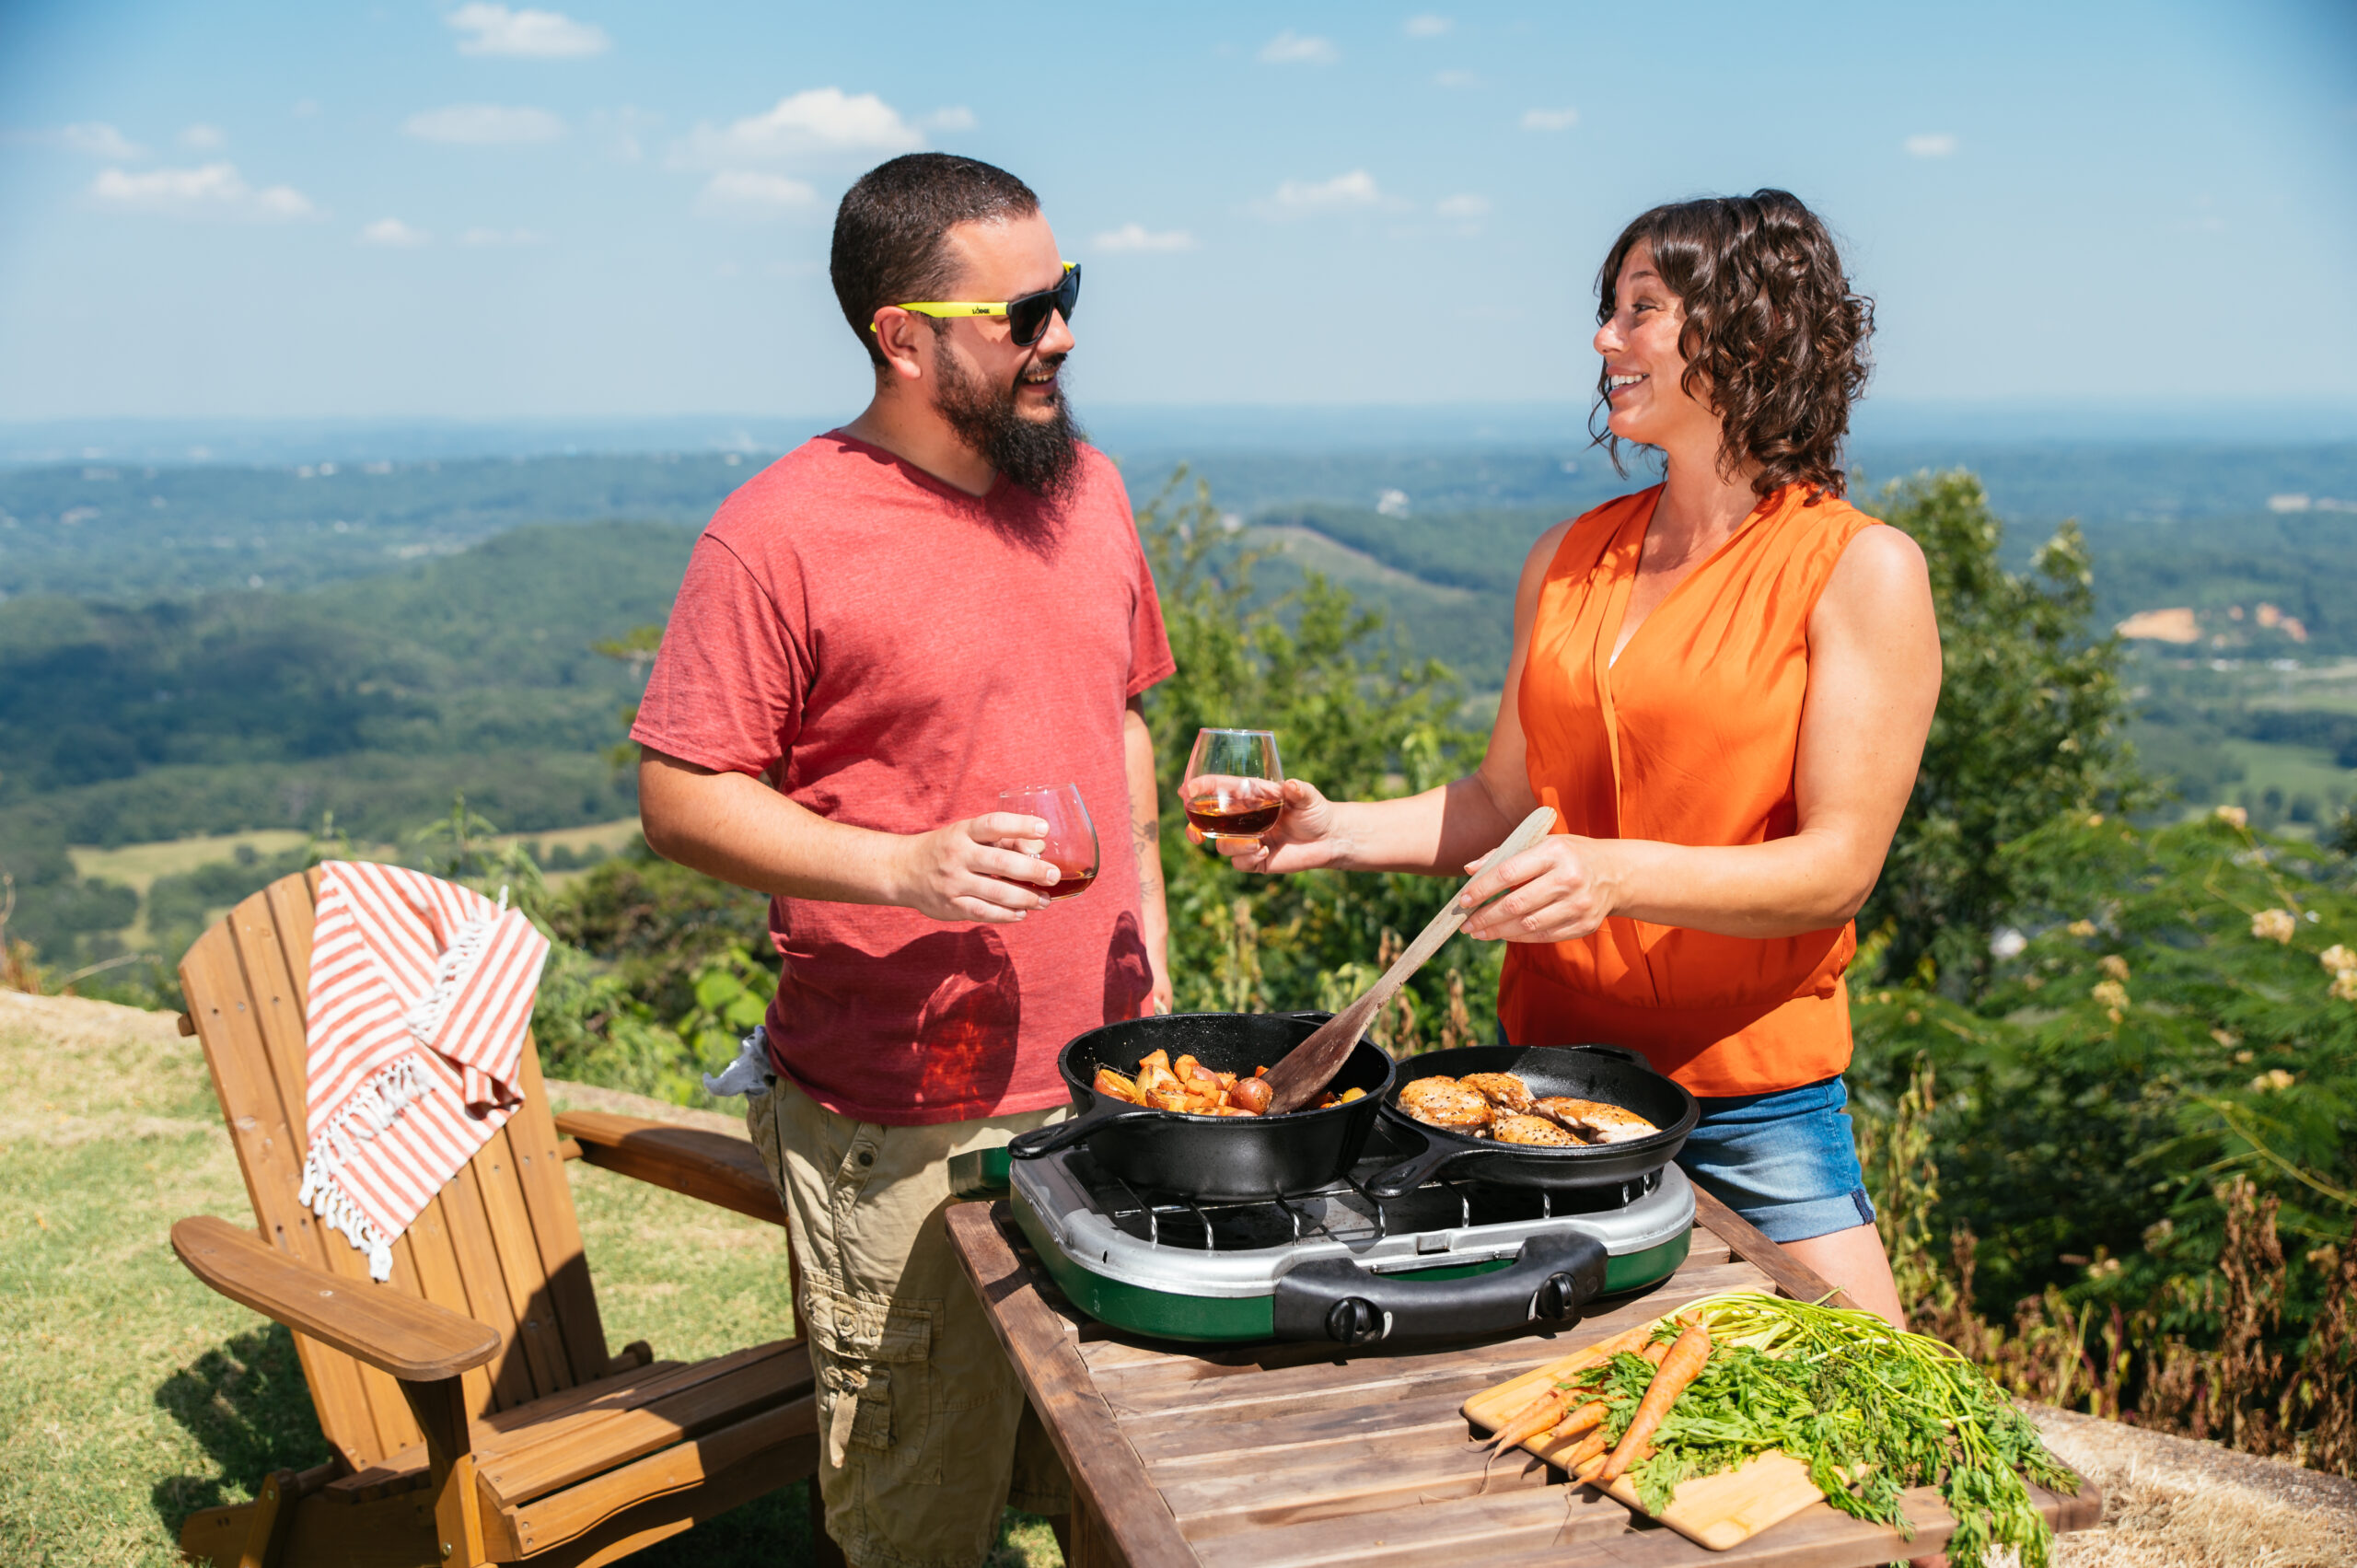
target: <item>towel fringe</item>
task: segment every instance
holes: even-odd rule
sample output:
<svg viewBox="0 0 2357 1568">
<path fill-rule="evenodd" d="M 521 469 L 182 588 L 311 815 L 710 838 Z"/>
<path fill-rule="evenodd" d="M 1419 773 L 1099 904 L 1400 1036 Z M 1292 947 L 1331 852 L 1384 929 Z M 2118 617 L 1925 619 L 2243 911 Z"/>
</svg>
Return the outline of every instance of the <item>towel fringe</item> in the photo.
<svg viewBox="0 0 2357 1568">
<path fill-rule="evenodd" d="M 449 1007 L 480 960 L 494 927 L 506 912 L 510 888 L 502 885 L 494 912 L 461 923 L 450 947 L 441 957 L 435 980 L 430 991 L 405 1015 L 404 1023 L 419 1045 L 431 1047 L 440 1031 Z"/>
<path fill-rule="evenodd" d="M 371 1279 L 380 1283 L 390 1277 L 390 1243 L 338 1179 L 343 1167 L 359 1152 L 357 1140 L 371 1140 L 389 1129 L 406 1108 L 431 1091 L 432 1085 L 414 1056 L 402 1056 L 363 1085 L 330 1123 L 314 1137 L 306 1156 L 298 1198 L 330 1226 L 341 1232 L 354 1248 L 368 1253 Z"/>
</svg>

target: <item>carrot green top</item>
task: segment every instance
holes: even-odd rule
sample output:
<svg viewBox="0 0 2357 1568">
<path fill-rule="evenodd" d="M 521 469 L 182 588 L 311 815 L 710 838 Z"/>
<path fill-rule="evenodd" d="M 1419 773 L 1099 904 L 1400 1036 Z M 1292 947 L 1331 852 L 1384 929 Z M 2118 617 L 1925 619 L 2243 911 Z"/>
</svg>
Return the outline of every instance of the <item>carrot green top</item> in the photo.
<svg viewBox="0 0 2357 1568">
<path fill-rule="evenodd" d="M 1850 539 L 1876 521 L 1840 501 L 1794 484 L 1765 499 L 1738 530 L 1670 592 L 1612 659 L 1659 487 L 1608 503 L 1576 519 L 1557 551 L 1541 587 L 1517 701 L 1531 787 L 1575 835 L 1720 846 L 1763 842 L 1797 831 L 1794 762 L 1809 671 L 1808 619 Z M 1735 937 L 1615 917 L 1581 941 L 1509 947 L 1501 987 L 1500 1016 L 1509 1040 L 1520 1045 L 1608 1043 L 1632 1047 L 1698 1096 L 1757 1095 L 1820 1081 L 1844 1070 L 1852 1051 L 1842 973 L 1857 946 L 1852 923 L 1774 940 Z"/>
</svg>

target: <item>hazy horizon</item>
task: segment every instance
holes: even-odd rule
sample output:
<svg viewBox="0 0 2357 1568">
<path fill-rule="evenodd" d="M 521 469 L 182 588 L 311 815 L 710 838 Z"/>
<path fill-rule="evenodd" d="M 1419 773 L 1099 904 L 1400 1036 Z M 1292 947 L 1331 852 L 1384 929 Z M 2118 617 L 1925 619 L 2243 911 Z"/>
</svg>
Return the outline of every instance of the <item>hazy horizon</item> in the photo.
<svg viewBox="0 0 2357 1568">
<path fill-rule="evenodd" d="M 499 419 L 412 417 L 0 420 L 0 465 L 23 466 L 83 461 L 273 466 L 319 462 L 718 451 L 776 452 L 846 421 L 854 407 L 828 413 L 781 414 L 723 411 L 698 414 L 513 417 Z M 1104 447 L 1166 457 L 1186 448 L 1208 451 L 1422 450 L 1491 447 L 1587 449 L 1585 404 L 1547 403 L 1106 404 L 1080 409 L 1093 441 Z M 2030 447 L 2055 444 L 2294 446 L 2357 441 L 2357 399 L 2243 404 L 2221 400 L 1868 400 L 1857 409 L 1852 447 L 1952 444 L 1964 447 Z"/>
</svg>

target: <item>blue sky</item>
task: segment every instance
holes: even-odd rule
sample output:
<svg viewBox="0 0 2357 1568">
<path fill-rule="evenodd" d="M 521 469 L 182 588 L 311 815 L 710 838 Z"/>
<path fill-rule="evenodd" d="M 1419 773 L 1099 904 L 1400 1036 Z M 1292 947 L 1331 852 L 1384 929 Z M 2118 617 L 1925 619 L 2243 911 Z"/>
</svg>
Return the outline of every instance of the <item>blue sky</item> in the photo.
<svg viewBox="0 0 2357 1568">
<path fill-rule="evenodd" d="M 848 412 L 865 396 L 865 367 L 823 278 L 831 206 L 859 169 L 906 147 L 938 146 L 1003 163 L 1038 188 L 1067 254 L 1088 266 L 1073 384 L 1088 405 L 1582 401 L 1592 379 L 1592 272 L 1620 224 L 1657 200 L 1775 183 L 1794 190 L 1832 221 L 1880 315 L 1876 392 L 1887 400 L 2357 399 L 2357 6 L 2342 4 L 1601 5 L 743 6 L 556 0 L 552 8 L 487 4 L 17 3 L 0 7 L 0 417 L 504 417 Z"/>
</svg>

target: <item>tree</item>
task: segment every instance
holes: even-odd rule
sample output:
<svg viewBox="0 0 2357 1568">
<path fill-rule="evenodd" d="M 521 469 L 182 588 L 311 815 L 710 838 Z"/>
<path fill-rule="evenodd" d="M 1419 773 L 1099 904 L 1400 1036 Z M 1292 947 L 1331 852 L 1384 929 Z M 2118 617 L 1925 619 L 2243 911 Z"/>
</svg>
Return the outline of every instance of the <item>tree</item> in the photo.
<svg viewBox="0 0 2357 1568">
<path fill-rule="evenodd" d="M 2088 552 L 2076 525 L 2065 523 L 2018 575 L 1998 560 L 2003 531 L 1976 477 L 1959 470 L 1893 482 L 1881 493 L 1878 515 L 1916 540 L 1927 557 L 1942 637 L 1944 673 L 1941 696 L 1914 790 L 1878 885 L 1859 917 L 1860 930 L 1880 954 L 1881 977 L 1934 980 L 1952 996 L 1968 995 L 1986 980 L 1991 939 L 2017 906 L 2032 900 L 2043 878 L 2036 860 L 2002 852 L 2061 816 L 2137 809 L 2154 801 L 2120 737 L 2125 698 L 2117 674 L 2118 640 L 2089 636 L 2094 598 Z M 1862 964 L 1860 980 L 1878 978 Z"/>
<path fill-rule="evenodd" d="M 1386 620 L 1313 573 L 1295 592 L 1270 600 L 1255 591 L 1253 570 L 1270 552 L 1240 546 L 1199 480 L 1189 491 L 1183 468 L 1139 515 L 1178 671 L 1149 693 L 1144 706 L 1167 789 L 1201 726 L 1245 726 L 1275 730 L 1286 770 L 1339 797 L 1371 798 L 1417 792 L 1462 774 L 1478 759 L 1486 738 L 1463 716 L 1464 693 L 1450 670 L 1434 661 L 1411 659 L 1386 633 Z M 1432 877 L 1320 872 L 1281 877 L 1241 877 L 1214 854 L 1188 842 L 1178 801 L 1165 794 L 1162 857 L 1170 911 L 1174 980 L 1181 1010 L 1298 1010 L 1328 1005 L 1375 977 L 1370 966 L 1430 918 L 1447 885 Z M 1464 941 L 1452 944 L 1414 981 L 1409 1001 L 1386 1029 L 1407 1050 L 1437 1032 L 1452 1039 L 1493 1030 L 1497 950 Z"/>
</svg>

